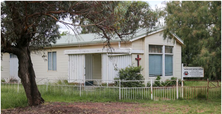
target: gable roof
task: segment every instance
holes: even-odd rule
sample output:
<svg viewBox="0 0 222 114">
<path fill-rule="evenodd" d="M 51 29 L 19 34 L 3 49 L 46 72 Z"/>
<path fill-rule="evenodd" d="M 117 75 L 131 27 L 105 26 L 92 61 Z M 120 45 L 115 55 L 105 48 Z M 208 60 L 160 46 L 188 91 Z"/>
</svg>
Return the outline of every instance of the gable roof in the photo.
<svg viewBox="0 0 222 114">
<path fill-rule="evenodd" d="M 97 34 L 93 33 L 88 33 L 90 34 L 84 34 L 74 35 L 68 34 L 64 36 L 61 36 L 61 38 L 57 40 L 58 41 L 54 44 L 52 44 L 52 47 L 69 46 L 73 46 L 86 45 L 90 45 L 101 44 L 105 42 L 107 40 L 104 38 L 100 38 L 102 37 Z M 132 37 L 124 37 L 123 40 L 126 41 L 132 42 L 139 39 L 143 38 L 150 35 L 155 34 L 164 30 L 163 28 L 157 28 L 159 29 L 154 29 L 149 33 L 147 35 L 147 31 L 144 29 L 139 29 L 137 33 Z M 184 44 L 182 40 L 176 35 L 172 33 L 171 33 L 179 43 L 183 45 Z M 115 37 L 109 41 L 112 43 L 113 42 L 118 42 L 122 40 L 118 37 Z"/>
<path fill-rule="evenodd" d="M 163 28 L 159 28 L 161 29 L 157 29 L 147 34 L 148 33 L 144 32 L 140 34 L 136 37 L 130 40 L 130 42 L 132 42 L 145 37 L 151 35 L 155 34 L 164 30 Z M 170 32 L 171 34 L 171 36 L 172 34 L 175 39 L 177 41 L 181 44 L 183 45 L 184 44 L 182 39 L 180 38 L 175 34 L 171 32 Z"/>
</svg>

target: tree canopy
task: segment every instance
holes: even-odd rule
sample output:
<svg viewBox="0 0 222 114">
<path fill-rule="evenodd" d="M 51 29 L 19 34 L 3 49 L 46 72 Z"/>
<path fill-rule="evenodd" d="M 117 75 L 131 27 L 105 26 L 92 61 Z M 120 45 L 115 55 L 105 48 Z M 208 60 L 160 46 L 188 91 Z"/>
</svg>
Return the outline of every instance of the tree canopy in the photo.
<svg viewBox="0 0 222 114">
<path fill-rule="evenodd" d="M 183 1 L 181 2 L 175 1 L 167 3 L 166 12 L 165 22 L 166 24 L 166 28 L 164 32 L 164 38 L 171 37 L 168 33 L 172 32 L 176 34 L 183 39 L 185 45 L 183 46 L 182 51 L 182 61 L 185 65 L 190 66 L 202 66 L 204 69 L 205 78 L 216 79 L 221 79 L 221 1 L 206 1 L 202 2 L 198 1 Z"/>
<path fill-rule="evenodd" d="M 55 24 L 59 22 L 65 25 L 69 28 L 75 31 L 76 25 L 87 29 L 83 29 L 86 33 L 91 31 L 100 34 L 102 38 L 106 38 L 107 40 L 106 44 L 110 47 L 109 42 L 115 35 L 121 38 L 127 35 L 133 35 L 138 28 L 144 28 L 148 29 L 154 27 L 157 20 L 157 14 L 150 9 L 149 5 L 145 2 L 136 2 L 98 1 L 68 1 L 47 1 L 49 2 L 43 1 L 4 1 L 1 5 L 1 52 L 6 53 L 4 52 L 11 53 L 17 55 L 19 62 L 19 72 L 18 74 L 21 81 L 25 90 L 29 105 L 36 105 L 40 104 L 44 101 L 37 87 L 35 80 L 35 74 L 32 63 L 30 55 L 31 51 L 30 47 L 39 49 L 49 45 L 56 42 L 60 35 L 58 31 L 59 26 Z M 73 21 L 70 23 L 63 21 L 65 18 L 69 18 Z"/>
</svg>

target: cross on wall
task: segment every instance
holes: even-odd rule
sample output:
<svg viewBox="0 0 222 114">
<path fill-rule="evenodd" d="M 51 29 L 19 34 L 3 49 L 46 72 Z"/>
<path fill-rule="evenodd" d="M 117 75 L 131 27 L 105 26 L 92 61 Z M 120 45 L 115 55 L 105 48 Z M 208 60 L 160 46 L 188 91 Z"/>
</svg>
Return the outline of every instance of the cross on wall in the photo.
<svg viewBox="0 0 222 114">
<path fill-rule="evenodd" d="M 138 57 L 140 56 L 138 54 L 136 59 L 135 57 L 135 59 L 137 62 L 137 66 L 139 66 L 139 61 L 142 59 Z"/>
</svg>

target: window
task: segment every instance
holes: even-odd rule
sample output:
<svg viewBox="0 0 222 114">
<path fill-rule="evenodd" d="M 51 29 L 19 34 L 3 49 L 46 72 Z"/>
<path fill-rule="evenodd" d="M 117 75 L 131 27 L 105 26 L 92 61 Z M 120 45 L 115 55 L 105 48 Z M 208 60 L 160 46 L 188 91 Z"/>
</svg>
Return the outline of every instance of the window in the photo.
<svg viewBox="0 0 222 114">
<path fill-rule="evenodd" d="M 155 45 L 149 45 L 149 75 L 150 77 L 163 76 L 161 75 L 168 76 L 172 76 L 173 74 L 173 46 L 169 46 Z M 165 71 L 164 75 L 163 73 L 163 68 Z M 164 50 L 166 51 L 163 51 Z"/>
<path fill-rule="evenodd" d="M 162 76 L 162 55 L 158 55 L 153 54 L 149 55 L 149 75 L 150 77 L 157 76 Z"/>
<path fill-rule="evenodd" d="M 149 58 L 149 76 L 151 77 L 158 76 L 162 76 L 162 46 L 152 45 L 150 45 L 149 48 L 149 53 L 150 51 Z"/>
<path fill-rule="evenodd" d="M 165 76 L 172 76 L 173 74 L 173 54 L 172 56 L 173 52 L 173 47 L 171 46 L 165 46 Z"/>
<path fill-rule="evenodd" d="M 162 46 L 160 45 L 150 45 L 149 48 L 149 52 L 152 53 L 162 53 Z"/>
<path fill-rule="evenodd" d="M 56 58 L 56 52 L 48 52 L 48 70 L 53 70 L 54 71 L 57 69 L 56 65 L 57 67 Z"/>
</svg>

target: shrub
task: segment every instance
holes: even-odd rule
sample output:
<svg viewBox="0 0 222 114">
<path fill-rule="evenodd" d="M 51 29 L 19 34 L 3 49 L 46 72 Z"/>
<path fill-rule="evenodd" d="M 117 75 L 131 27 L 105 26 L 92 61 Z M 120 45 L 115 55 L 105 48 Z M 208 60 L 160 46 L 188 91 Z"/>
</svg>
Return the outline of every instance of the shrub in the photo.
<svg viewBox="0 0 222 114">
<path fill-rule="evenodd" d="M 174 85 L 176 85 L 176 82 L 177 78 L 175 77 L 171 77 L 171 82 L 169 86 Z"/>
<path fill-rule="evenodd" d="M 121 86 L 124 87 L 142 87 L 144 86 L 143 82 L 144 78 L 143 77 L 140 73 L 140 71 L 144 70 L 140 67 L 142 66 L 136 67 L 135 67 L 131 65 L 132 66 L 129 66 L 123 69 L 120 69 L 118 74 L 119 76 L 119 78 L 115 78 L 114 80 L 118 80 L 120 79 L 121 80 L 140 80 L 142 81 L 132 82 L 121 82 Z M 120 84 L 116 81 L 115 81 L 115 85 L 116 85 Z"/>
<path fill-rule="evenodd" d="M 147 84 L 147 87 L 151 87 L 151 83 L 149 81 Z"/>
<path fill-rule="evenodd" d="M 159 76 L 157 76 L 156 80 L 153 85 L 155 87 L 157 87 L 162 86 L 160 82 L 161 77 Z"/>
<path fill-rule="evenodd" d="M 61 85 L 69 85 L 68 80 L 58 80 L 56 84 Z"/>
</svg>

